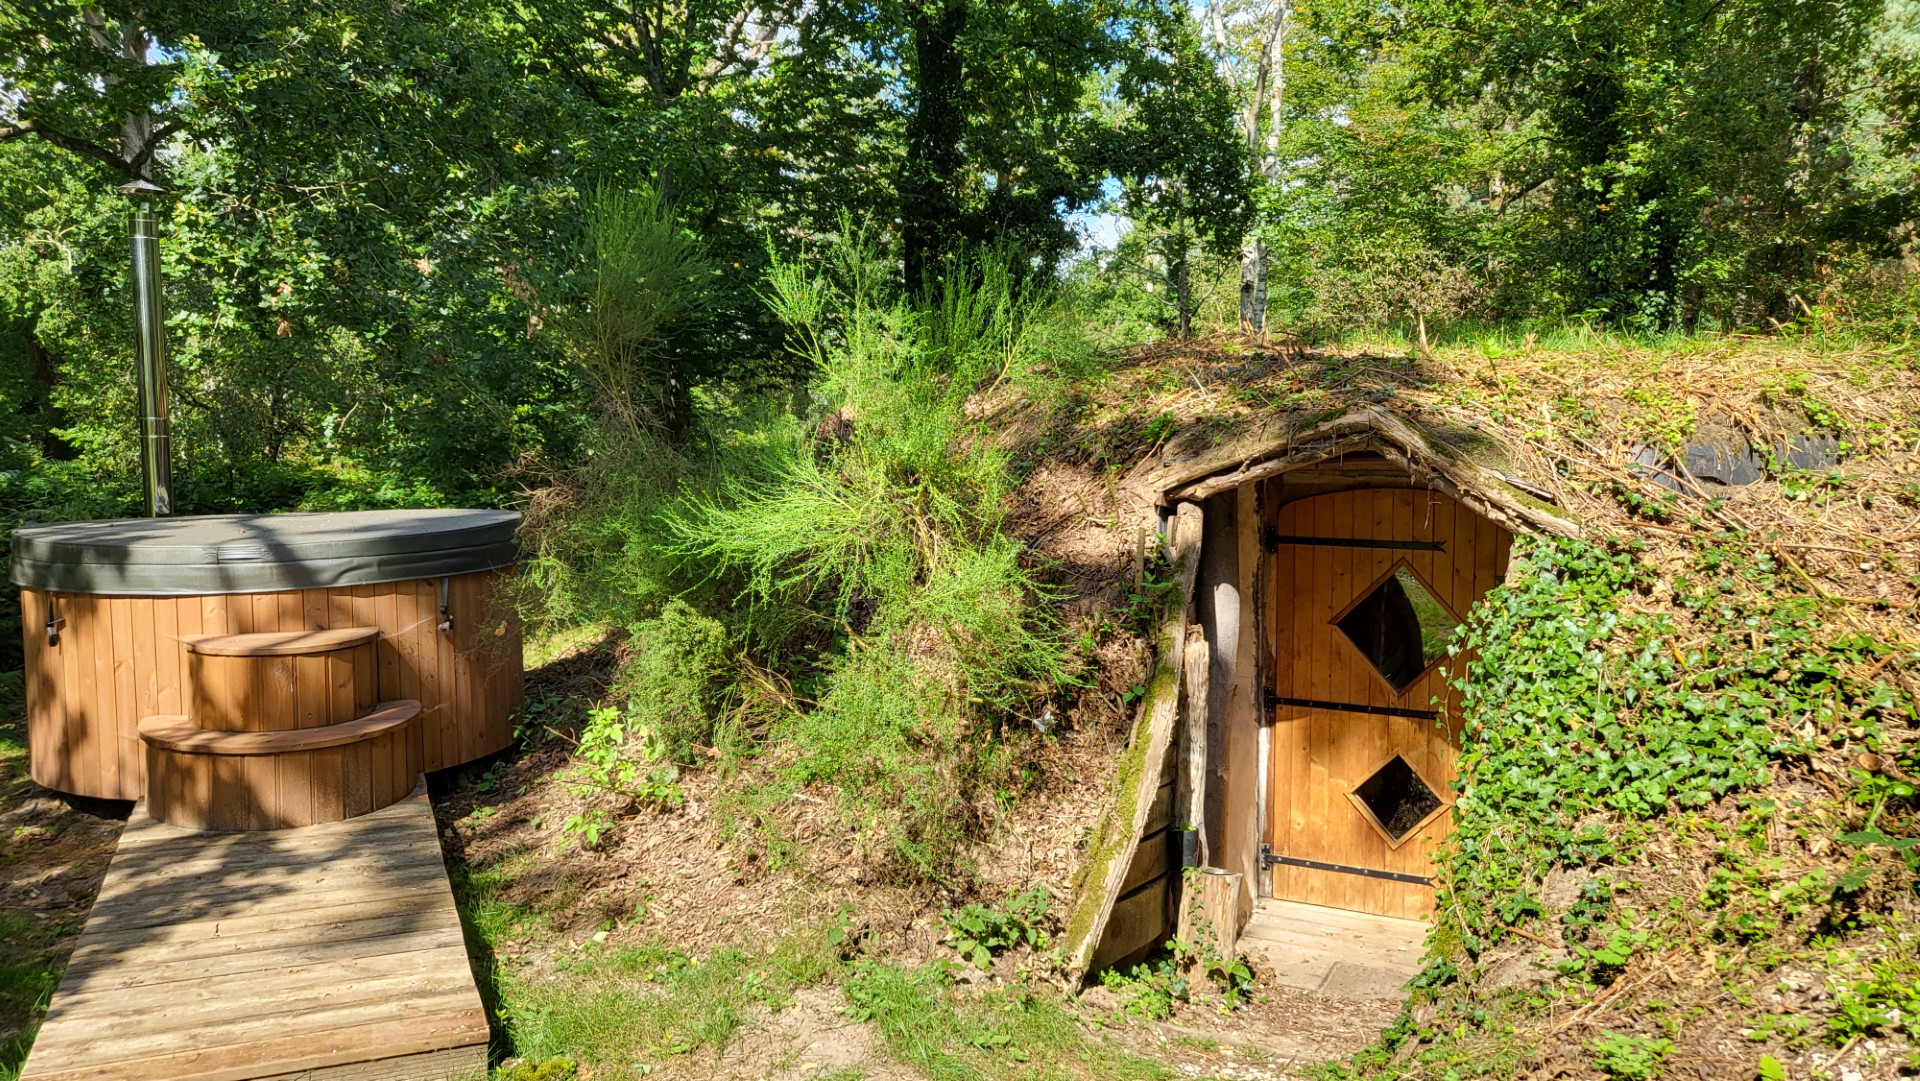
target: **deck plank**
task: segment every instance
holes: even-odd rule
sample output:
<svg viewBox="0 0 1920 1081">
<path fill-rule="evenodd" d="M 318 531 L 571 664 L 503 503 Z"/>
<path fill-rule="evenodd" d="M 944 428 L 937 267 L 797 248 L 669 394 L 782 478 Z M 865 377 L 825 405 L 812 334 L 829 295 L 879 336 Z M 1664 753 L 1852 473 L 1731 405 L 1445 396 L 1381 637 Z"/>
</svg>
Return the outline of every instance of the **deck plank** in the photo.
<svg viewBox="0 0 1920 1081">
<path fill-rule="evenodd" d="M 201 833 L 155 823 L 137 808 L 20 1077 L 22 1081 L 241 1081 L 288 1077 L 436 1081 L 485 1071 L 487 1018 L 474 984 L 427 797 L 423 785 L 403 801 L 358 819 L 295 830 L 242 834 Z"/>
</svg>

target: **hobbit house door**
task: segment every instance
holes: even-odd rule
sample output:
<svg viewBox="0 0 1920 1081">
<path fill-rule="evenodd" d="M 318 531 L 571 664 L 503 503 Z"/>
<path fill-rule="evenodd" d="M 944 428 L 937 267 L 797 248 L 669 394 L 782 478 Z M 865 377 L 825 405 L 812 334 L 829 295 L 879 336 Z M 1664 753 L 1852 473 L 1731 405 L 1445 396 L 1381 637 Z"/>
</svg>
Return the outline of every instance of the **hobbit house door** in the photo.
<svg viewBox="0 0 1920 1081">
<path fill-rule="evenodd" d="M 1459 672 L 1465 657 L 1447 658 L 1447 645 L 1472 603 L 1498 582 L 1506 564 L 1512 534 L 1441 493 L 1412 487 L 1338 491 L 1280 504 L 1272 514 L 1266 608 L 1272 653 L 1266 856 L 1272 897 L 1398 917 L 1425 917 L 1433 908 L 1431 850 L 1450 830 L 1459 724 L 1458 697 L 1441 668 Z"/>
</svg>

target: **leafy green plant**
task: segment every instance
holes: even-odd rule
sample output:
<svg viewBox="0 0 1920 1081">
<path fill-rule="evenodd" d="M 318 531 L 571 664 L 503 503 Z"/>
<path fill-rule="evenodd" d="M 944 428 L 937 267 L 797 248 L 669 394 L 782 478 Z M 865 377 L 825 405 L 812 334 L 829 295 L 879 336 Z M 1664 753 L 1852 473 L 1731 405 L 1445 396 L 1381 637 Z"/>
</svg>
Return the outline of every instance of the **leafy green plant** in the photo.
<svg viewBox="0 0 1920 1081">
<path fill-rule="evenodd" d="M 1572 950 L 1588 972 L 1601 982 L 1610 982 L 1649 941 L 1648 931 L 1614 927 L 1602 944 L 1592 947 L 1577 945 Z"/>
<path fill-rule="evenodd" d="M 1839 471 L 1816 471 L 1789 469 L 1780 474 L 1780 482 L 1783 494 L 1789 499 L 1796 501 L 1826 503 L 1835 495 L 1845 490 L 1852 478 Z"/>
<path fill-rule="evenodd" d="M 1653 1038 L 1627 1034 L 1610 1034 L 1587 1045 L 1595 1066 L 1609 1077 L 1622 1081 L 1651 1081 L 1659 1076 L 1661 1063 L 1674 1047 L 1673 1042 L 1666 1038 Z"/>
<path fill-rule="evenodd" d="M 1104 971 L 1101 975 L 1102 985 L 1118 994 L 1128 1015 L 1147 1020 L 1168 1020 L 1176 1003 L 1189 1001 L 1192 983 L 1180 972 L 1176 957 L 1168 956 L 1152 964 L 1139 964 L 1124 972 L 1117 968 Z"/>
<path fill-rule="evenodd" d="M 1691 652 L 1673 646 L 1681 629 L 1670 615 L 1623 610 L 1622 604 L 1645 580 L 1631 549 L 1537 538 L 1522 545 L 1515 573 L 1474 610 L 1455 648 L 1478 653 L 1460 681 L 1465 724 L 1457 830 L 1443 858 L 1446 905 L 1470 954 L 1505 936 L 1509 922 L 1540 911 L 1535 890 L 1551 866 L 1595 867 L 1630 855 L 1633 831 L 1601 826 L 1599 815 L 1641 820 L 1676 807 L 1698 807 L 1769 778 L 1771 761 L 1790 750 L 1780 741 L 1776 719 L 1786 715 L 1835 722 L 1840 703 L 1868 691 L 1845 683 L 1827 653 L 1813 644 L 1817 609 L 1789 591 L 1767 589 L 1781 580 L 1768 556 L 1713 545 L 1698 551 L 1694 571 L 1675 580 L 1675 591 L 1694 621 Z M 1635 932 L 1623 928 L 1582 947 L 1586 961 L 1608 969 Z M 1605 918 L 1606 899 L 1588 897 L 1580 921 L 1596 928 Z M 1752 582 L 1760 589 L 1732 591 L 1734 581 Z"/>
<path fill-rule="evenodd" d="M 666 746 L 648 729 L 630 730 L 628 715 L 615 707 L 605 706 L 591 710 L 579 738 L 574 787 L 583 794 L 608 794 L 640 806 L 661 809 L 678 808 L 684 801 L 684 794 L 678 783 L 679 768 L 667 758 Z M 613 825 L 612 815 L 604 808 L 594 808 L 568 816 L 561 828 L 564 834 L 578 838 L 585 848 L 596 848 Z"/>
<path fill-rule="evenodd" d="M 1188 967 L 1208 983 L 1220 997 L 1222 1012 L 1229 1012 L 1242 1005 L 1255 980 L 1251 967 L 1243 959 L 1223 955 L 1211 942 L 1197 945 L 1174 939 L 1167 944 L 1178 965 Z"/>
<path fill-rule="evenodd" d="M 1841 1045 L 1854 1038 L 1879 1035 L 1889 1031 L 1899 1031 L 1911 1037 L 1920 1031 L 1920 969 L 1912 960 L 1897 953 L 1869 962 L 1866 977 L 1847 981 L 1834 994 L 1834 1012 L 1827 1022 L 1825 1035 L 1832 1044 Z"/>
<path fill-rule="evenodd" d="M 1156 546 L 1141 568 L 1140 582 L 1122 601 L 1121 610 L 1124 623 L 1134 634 L 1147 635 L 1162 617 L 1171 600 L 1176 582 L 1170 577 L 1161 577 L 1160 572 L 1166 569 L 1165 553 Z"/>
<path fill-rule="evenodd" d="M 569 815 L 562 823 L 562 835 L 576 839 L 582 848 L 597 849 L 613 827 L 612 815 L 602 809 L 595 808 Z"/>
<path fill-rule="evenodd" d="M 975 903 L 944 913 L 941 922 L 946 931 L 946 942 L 963 958 L 982 970 L 991 968 L 993 957 L 1007 950 L 1022 947 L 1038 950 L 1044 949 L 1049 940 L 1046 930 L 1049 900 L 1044 890 L 1037 888 L 1010 894 L 1003 906 L 997 908 Z"/>
</svg>

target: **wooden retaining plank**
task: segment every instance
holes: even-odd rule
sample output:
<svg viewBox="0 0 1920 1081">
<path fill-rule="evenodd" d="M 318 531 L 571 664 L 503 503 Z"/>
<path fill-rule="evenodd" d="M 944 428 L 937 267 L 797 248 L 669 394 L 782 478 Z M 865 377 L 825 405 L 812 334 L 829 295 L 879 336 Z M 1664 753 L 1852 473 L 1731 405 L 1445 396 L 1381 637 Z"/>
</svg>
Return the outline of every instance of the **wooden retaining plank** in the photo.
<svg viewBox="0 0 1920 1081">
<path fill-rule="evenodd" d="M 1078 979 L 1130 952 L 1119 948 L 1122 942 L 1167 931 L 1165 890 L 1150 886 L 1138 892 L 1162 894 L 1157 907 L 1136 897 L 1126 906 L 1125 932 L 1109 943 L 1108 925 L 1120 900 L 1121 887 L 1130 875 L 1153 808 L 1161 802 L 1163 781 L 1174 750 L 1190 604 L 1198 567 L 1204 516 L 1197 505 L 1183 502 L 1167 523 L 1166 549 L 1175 585 L 1157 640 L 1159 655 L 1114 782 L 1113 800 L 1096 827 L 1089 849 L 1075 875 L 1075 893 L 1065 930 L 1067 965 Z M 1156 919 L 1161 923 L 1157 933 L 1151 926 Z"/>
<path fill-rule="evenodd" d="M 434 1081 L 484 1070 L 489 1030 L 474 984 L 430 806 L 421 787 L 405 800 L 361 818 L 299 830 L 250 834 L 207 834 L 155 824 L 137 809 L 22 1072 L 22 1081 L 287 1081 Z"/>
</svg>

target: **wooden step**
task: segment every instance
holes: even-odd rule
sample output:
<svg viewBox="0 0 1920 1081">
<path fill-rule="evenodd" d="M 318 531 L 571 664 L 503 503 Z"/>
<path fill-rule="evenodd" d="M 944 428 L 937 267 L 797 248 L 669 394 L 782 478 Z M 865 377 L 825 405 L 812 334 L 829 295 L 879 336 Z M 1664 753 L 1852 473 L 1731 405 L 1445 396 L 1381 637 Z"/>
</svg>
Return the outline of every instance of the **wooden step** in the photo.
<svg viewBox="0 0 1920 1081">
<path fill-rule="evenodd" d="M 381 700 L 379 630 L 370 626 L 338 629 L 192 636 L 184 638 L 188 718 L 194 727 L 211 731 L 254 732 L 338 725 L 362 717 Z"/>
<path fill-rule="evenodd" d="M 420 702 L 413 700 L 380 703 L 373 712 L 354 721 L 315 727 L 270 731 L 211 731 L 194 726 L 187 717 L 162 715 L 144 719 L 138 728 L 144 742 L 172 751 L 197 754 L 239 756 L 274 755 L 331 748 L 362 741 L 406 724 L 420 712 Z"/>
<path fill-rule="evenodd" d="M 157 716 L 144 719 L 139 728 L 145 750 L 149 812 L 160 821 L 190 829 L 227 831 L 284 829 L 350 819 L 387 806 L 411 792 L 422 771 L 422 739 L 416 723 L 420 702 L 405 700 L 382 703 L 367 716 L 338 724 L 271 731 L 208 731 L 179 716 Z"/>
<path fill-rule="evenodd" d="M 376 641 L 381 633 L 377 627 L 355 627 L 336 629 L 186 636 L 180 639 L 189 653 L 205 656 L 240 657 L 270 657 L 306 655 L 330 652 Z"/>
</svg>

